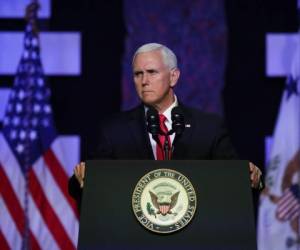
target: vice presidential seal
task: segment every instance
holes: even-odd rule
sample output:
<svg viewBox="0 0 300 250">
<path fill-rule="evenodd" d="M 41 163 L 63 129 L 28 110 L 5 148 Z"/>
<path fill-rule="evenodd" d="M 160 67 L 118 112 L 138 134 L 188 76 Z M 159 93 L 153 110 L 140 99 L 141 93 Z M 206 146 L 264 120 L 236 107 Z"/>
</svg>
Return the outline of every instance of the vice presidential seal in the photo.
<svg viewBox="0 0 300 250">
<path fill-rule="evenodd" d="M 148 173 L 141 178 L 135 187 L 132 198 L 132 205 L 134 213 L 137 219 L 145 228 L 158 233 L 170 233 L 179 230 L 187 225 L 193 217 L 196 210 L 196 193 L 190 181 L 185 176 L 178 172 L 170 169 L 158 169 Z"/>
</svg>

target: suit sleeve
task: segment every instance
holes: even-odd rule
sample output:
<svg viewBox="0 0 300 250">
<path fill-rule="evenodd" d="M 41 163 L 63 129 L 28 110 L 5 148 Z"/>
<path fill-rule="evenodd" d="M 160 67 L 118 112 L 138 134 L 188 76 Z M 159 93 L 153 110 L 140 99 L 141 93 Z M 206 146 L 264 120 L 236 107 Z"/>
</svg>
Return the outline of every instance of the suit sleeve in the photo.
<svg viewBox="0 0 300 250">
<path fill-rule="evenodd" d="M 72 175 L 72 176 L 69 180 L 68 185 L 68 189 L 69 193 L 76 201 L 78 209 L 80 210 L 81 201 L 82 195 L 82 188 L 80 188 L 80 186 L 75 176 L 76 175 Z"/>
<path fill-rule="evenodd" d="M 217 122 L 216 131 L 211 150 L 211 159 L 218 160 L 234 159 L 238 159 L 238 156 L 231 142 L 229 134 L 223 122 L 221 120 Z"/>
</svg>

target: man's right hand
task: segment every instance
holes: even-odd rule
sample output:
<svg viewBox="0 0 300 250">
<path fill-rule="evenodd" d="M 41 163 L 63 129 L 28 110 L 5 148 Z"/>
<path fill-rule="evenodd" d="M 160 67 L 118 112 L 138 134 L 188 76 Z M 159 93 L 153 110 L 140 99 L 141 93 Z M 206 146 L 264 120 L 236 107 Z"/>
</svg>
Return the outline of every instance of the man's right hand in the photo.
<svg viewBox="0 0 300 250">
<path fill-rule="evenodd" d="M 85 162 L 81 162 L 75 166 L 74 170 L 74 174 L 76 178 L 79 183 L 81 188 L 83 188 L 84 184 L 85 168 Z"/>
</svg>

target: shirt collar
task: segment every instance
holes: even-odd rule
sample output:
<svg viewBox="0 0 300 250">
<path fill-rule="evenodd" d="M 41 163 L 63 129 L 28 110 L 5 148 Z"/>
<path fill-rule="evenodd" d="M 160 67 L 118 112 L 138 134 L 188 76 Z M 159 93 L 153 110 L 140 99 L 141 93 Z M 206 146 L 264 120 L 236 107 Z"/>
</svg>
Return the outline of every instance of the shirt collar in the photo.
<svg viewBox="0 0 300 250">
<path fill-rule="evenodd" d="M 178 100 L 176 95 L 174 95 L 174 99 L 175 99 L 173 103 L 162 113 L 167 119 L 166 122 L 171 122 L 171 112 L 174 107 L 178 106 Z M 145 105 L 144 104 L 145 114 L 146 114 L 149 108 Z"/>
<path fill-rule="evenodd" d="M 167 122 L 171 122 L 171 112 L 174 107 L 178 106 L 178 103 L 176 95 L 174 95 L 175 100 L 174 101 L 162 114 L 167 118 Z"/>
</svg>

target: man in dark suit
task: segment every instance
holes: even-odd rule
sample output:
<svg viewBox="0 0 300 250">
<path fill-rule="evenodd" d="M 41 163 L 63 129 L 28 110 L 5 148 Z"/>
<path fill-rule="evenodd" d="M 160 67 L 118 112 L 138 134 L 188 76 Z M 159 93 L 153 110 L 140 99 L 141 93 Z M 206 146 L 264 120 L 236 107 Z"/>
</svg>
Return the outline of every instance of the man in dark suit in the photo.
<svg viewBox="0 0 300 250">
<path fill-rule="evenodd" d="M 184 132 L 175 140 L 175 134 L 165 138 L 174 150 L 171 155 L 171 159 L 187 159 L 191 160 L 202 159 L 231 159 L 238 158 L 230 142 L 229 136 L 220 119 L 216 116 L 211 114 L 207 114 L 195 109 L 187 107 L 179 103 L 173 90 L 180 76 L 180 72 L 177 66 L 177 60 L 175 55 L 170 49 L 163 45 L 154 43 L 150 43 L 142 46 L 137 50 L 133 58 L 132 64 L 135 87 L 142 104 L 132 110 L 120 113 L 103 122 L 99 134 L 99 145 L 96 157 L 102 159 L 154 159 L 158 160 L 162 159 L 162 143 L 160 139 L 147 132 L 146 117 L 146 113 L 149 108 L 154 108 L 159 114 L 161 122 L 161 129 L 170 130 L 172 126 L 171 115 L 171 110 L 175 107 L 180 106 L 184 120 Z M 69 186 L 69 190 L 72 196 L 78 198 L 84 183 L 84 178 L 85 166 L 83 162 L 75 167 L 73 176 L 70 180 Z M 261 175 L 261 171 L 254 164 L 249 163 L 251 181 L 253 187 L 258 187 Z"/>
</svg>

